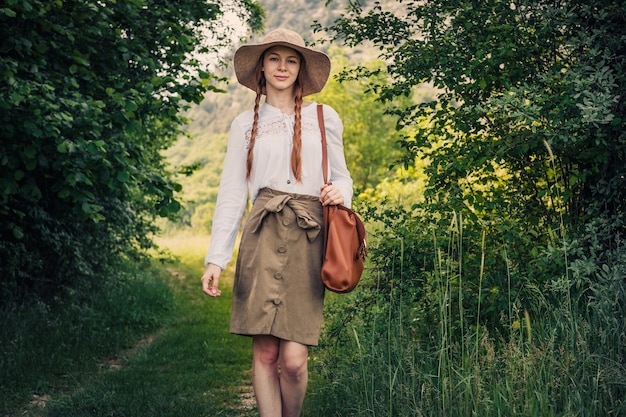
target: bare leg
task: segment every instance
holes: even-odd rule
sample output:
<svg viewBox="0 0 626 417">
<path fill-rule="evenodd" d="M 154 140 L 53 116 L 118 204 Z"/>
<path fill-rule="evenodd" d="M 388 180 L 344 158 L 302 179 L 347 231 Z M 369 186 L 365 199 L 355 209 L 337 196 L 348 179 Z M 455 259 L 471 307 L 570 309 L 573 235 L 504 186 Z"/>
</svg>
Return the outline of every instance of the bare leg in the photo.
<svg viewBox="0 0 626 417">
<path fill-rule="evenodd" d="M 260 417 L 278 417 L 282 415 L 281 397 L 278 368 L 278 363 L 280 343 L 280 339 L 270 336 L 253 336 L 253 364 L 252 368 L 253 376 L 253 386 Z"/>
<path fill-rule="evenodd" d="M 308 353 L 308 346 L 296 342 L 281 340 L 279 349 L 280 375 L 280 387 L 282 403 L 282 417 L 299 417 L 306 392 L 308 379 L 308 369 L 307 365 Z"/>
</svg>

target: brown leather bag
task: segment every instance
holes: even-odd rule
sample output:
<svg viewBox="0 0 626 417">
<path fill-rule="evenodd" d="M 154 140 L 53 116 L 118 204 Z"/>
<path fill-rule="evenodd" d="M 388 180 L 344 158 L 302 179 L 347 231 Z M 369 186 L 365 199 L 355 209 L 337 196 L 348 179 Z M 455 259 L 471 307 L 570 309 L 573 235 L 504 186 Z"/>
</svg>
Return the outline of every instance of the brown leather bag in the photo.
<svg viewBox="0 0 626 417">
<path fill-rule="evenodd" d="M 357 286 L 364 268 L 364 259 L 367 255 L 366 242 L 366 231 L 363 223 L 356 213 L 342 205 L 328 205 L 323 208 L 324 230 L 324 259 L 321 274 L 324 285 L 331 291 L 339 293 L 346 293 L 351 291 Z M 328 165 L 326 136 L 323 113 L 323 106 L 318 103 L 318 120 L 322 137 L 322 157 L 324 184 L 328 183 Z"/>
</svg>

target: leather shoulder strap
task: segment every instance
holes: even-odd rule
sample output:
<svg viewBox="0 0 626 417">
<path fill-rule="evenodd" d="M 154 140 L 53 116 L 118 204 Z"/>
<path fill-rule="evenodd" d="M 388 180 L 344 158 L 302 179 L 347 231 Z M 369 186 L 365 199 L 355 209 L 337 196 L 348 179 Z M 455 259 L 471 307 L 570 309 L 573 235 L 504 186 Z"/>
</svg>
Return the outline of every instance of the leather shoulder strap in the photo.
<svg viewBox="0 0 626 417">
<path fill-rule="evenodd" d="M 327 147 L 326 134 L 324 121 L 323 108 L 323 104 L 318 104 L 317 106 L 318 122 L 321 134 L 322 140 L 322 162 L 323 172 L 324 184 L 328 184 L 328 168 Z"/>
</svg>

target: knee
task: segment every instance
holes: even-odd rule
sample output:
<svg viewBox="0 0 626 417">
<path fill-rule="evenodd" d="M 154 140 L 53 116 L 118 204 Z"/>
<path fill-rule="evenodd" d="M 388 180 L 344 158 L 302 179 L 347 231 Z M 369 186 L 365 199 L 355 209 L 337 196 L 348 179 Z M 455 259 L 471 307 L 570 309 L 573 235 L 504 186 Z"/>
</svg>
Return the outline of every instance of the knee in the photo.
<svg viewBox="0 0 626 417">
<path fill-rule="evenodd" d="M 273 366 L 277 365 L 278 357 L 277 353 L 269 351 L 264 351 L 260 352 L 255 352 L 254 358 L 255 362 L 260 365 Z"/>
<path fill-rule="evenodd" d="M 307 378 L 308 372 L 307 356 L 298 355 L 296 356 L 291 355 L 281 359 L 280 367 L 282 376 L 290 380 L 295 382 L 300 381 Z"/>
</svg>

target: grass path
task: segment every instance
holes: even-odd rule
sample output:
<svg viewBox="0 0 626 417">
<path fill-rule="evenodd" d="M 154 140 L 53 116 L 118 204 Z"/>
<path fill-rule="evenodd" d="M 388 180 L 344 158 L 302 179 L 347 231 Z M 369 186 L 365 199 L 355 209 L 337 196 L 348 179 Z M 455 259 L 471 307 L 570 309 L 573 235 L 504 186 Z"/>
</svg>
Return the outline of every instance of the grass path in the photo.
<svg viewBox="0 0 626 417">
<path fill-rule="evenodd" d="M 112 360 L 110 369 L 92 380 L 71 395 L 51 401 L 47 406 L 44 415 L 50 417 L 106 416 L 111 417 L 173 417 L 232 416 L 243 417 L 256 415 L 251 395 L 250 379 L 251 343 L 249 339 L 230 335 L 228 329 L 233 271 L 227 269 L 223 275 L 223 297 L 210 299 L 202 294 L 199 279 L 201 275 L 203 255 L 208 243 L 208 238 L 203 237 L 161 239 L 160 245 L 170 250 L 181 261 L 167 266 L 172 274 L 171 283 L 176 295 L 176 310 L 171 319 L 157 334 L 153 335 L 124 358 Z"/>
</svg>

